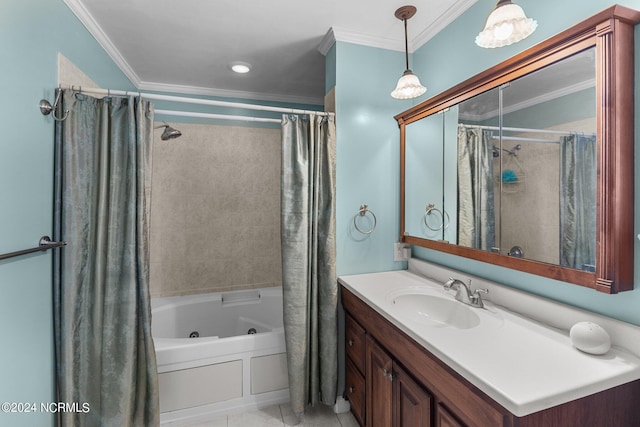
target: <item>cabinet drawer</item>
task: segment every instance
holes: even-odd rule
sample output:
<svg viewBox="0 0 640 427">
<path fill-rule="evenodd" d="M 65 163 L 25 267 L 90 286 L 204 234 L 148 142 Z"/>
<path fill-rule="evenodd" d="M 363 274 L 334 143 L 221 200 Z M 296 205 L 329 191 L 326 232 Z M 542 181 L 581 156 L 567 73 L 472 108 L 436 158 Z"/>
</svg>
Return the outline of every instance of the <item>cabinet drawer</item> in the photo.
<svg viewBox="0 0 640 427">
<path fill-rule="evenodd" d="M 345 340 L 346 354 L 352 361 L 361 374 L 364 374 L 366 365 L 365 358 L 365 330 L 350 316 L 346 314 L 345 325 Z"/>
<path fill-rule="evenodd" d="M 345 374 L 346 378 L 345 391 L 345 397 L 349 400 L 353 414 L 360 424 L 362 426 L 364 426 L 365 406 L 365 380 L 348 357 L 346 360 L 346 370 Z"/>
</svg>

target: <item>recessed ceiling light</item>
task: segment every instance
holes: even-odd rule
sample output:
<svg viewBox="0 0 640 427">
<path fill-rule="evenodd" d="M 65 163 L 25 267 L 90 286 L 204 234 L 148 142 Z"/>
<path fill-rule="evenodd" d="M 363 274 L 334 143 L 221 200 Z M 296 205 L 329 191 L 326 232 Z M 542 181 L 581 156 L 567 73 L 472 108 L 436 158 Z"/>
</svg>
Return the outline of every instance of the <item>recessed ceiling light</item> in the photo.
<svg viewBox="0 0 640 427">
<path fill-rule="evenodd" d="M 251 68 L 250 64 L 242 62 L 234 62 L 230 64 L 231 69 L 235 72 L 240 74 L 244 74 L 248 73 L 251 69 Z"/>
</svg>

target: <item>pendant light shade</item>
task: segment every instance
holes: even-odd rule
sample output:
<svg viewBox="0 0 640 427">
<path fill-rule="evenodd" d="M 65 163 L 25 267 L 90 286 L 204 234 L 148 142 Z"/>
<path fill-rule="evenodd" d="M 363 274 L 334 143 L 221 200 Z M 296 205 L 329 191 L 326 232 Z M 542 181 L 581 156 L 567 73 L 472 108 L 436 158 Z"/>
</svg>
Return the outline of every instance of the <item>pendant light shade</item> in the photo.
<svg viewBox="0 0 640 427">
<path fill-rule="evenodd" d="M 414 6 L 404 6 L 396 10 L 395 15 L 396 17 L 404 22 L 405 40 L 405 50 L 406 68 L 403 74 L 398 81 L 395 89 L 391 93 L 391 97 L 398 99 L 409 99 L 417 97 L 425 93 L 427 89 L 423 86 L 421 84 L 418 77 L 409 69 L 408 50 L 407 25 L 407 20 L 413 16 L 414 16 L 417 10 Z"/>
<path fill-rule="evenodd" d="M 514 4 L 509 0 L 499 0 L 495 8 L 489 16 L 483 31 L 479 33 L 475 40 L 476 45 L 485 48 L 495 48 L 509 45 L 522 40 L 532 34 L 537 27 L 537 22 L 531 18 L 527 18 L 523 10 L 520 6 Z"/>
<path fill-rule="evenodd" d="M 417 97 L 425 93 L 426 91 L 426 87 L 422 86 L 417 76 L 409 69 L 407 69 L 398 81 L 395 89 L 391 93 L 391 97 L 398 99 L 409 99 Z"/>
</svg>

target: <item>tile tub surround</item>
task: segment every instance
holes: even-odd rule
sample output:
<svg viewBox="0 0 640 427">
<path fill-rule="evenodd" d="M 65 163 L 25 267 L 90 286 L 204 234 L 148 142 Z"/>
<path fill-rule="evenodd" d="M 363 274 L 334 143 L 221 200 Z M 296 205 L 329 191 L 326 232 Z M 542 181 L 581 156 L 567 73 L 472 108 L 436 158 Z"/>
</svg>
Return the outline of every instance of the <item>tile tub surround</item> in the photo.
<svg viewBox="0 0 640 427">
<path fill-rule="evenodd" d="M 409 271 L 400 271 L 344 276 L 339 279 L 343 285 L 368 305 L 463 377 L 516 416 L 521 417 L 617 386 L 640 378 L 640 359 L 633 348 L 639 340 L 640 328 L 530 295 L 507 295 L 499 285 L 478 280 L 471 283 L 473 288 L 488 287 L 490 291 L 486 309 L 473 309 L 480 319 L 480 323 L 469 329 L 458 329 L 447 326 L 430 326 L 422 321 L 412 320 L 411 313 L 400 311 L 392 305 L 389 297 L 392 293 L 415 289 L 453 300 L 453 293 L 445 292 L 441 284 L 450 276 L 466 281 L 467 276 L 427 263 L 412 259 Z M 605 356 L 586 355 L 571 346 L 568 329 L 556 325 L 562 323 L 573 324 L 575 319 L 592 321 L 601 324 L 611 335 L 614 346 Z M 522 315 L 518 309 L 522 306 L 538 314 L 535 319 Z M 542 319 L 547 316 L 556 323 L 551 325 Z"/>
<path fill-rule="evenodd" d="M 281 286 L 282 279 L 280 249 L 280 197 L 281 131 L 276 129 L 179 123 L 170 123 L 182 132 L 182 137 L 167 141 L 160 140 L 161 129 L 154 131 L 151 219 L 150 286 L 152 297 L 161 297 L 275 286 Z"/>
</svg>

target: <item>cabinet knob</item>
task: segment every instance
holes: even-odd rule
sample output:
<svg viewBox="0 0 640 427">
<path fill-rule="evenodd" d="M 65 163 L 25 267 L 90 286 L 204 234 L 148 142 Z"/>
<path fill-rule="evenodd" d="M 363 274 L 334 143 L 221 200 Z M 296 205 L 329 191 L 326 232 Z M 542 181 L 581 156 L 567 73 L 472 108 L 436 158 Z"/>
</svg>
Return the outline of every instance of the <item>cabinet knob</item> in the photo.
<svg viewBox="0 0 640 427">
<path fill-rule="evenodd" d="M 382 370 L 383 374 L 389 381 L 393 381 L 393 374 L 391 370 L 389 371 L 387 371 L 384 367 Z"/>
<path fill-rule="evenodd" d="M 349 339 L 348 342 L 348 346 L 351 347 L 352 347 L 354 343 L 353 340 Z"/>
<path fill-rule="evenodd" d="M 351 394 L 354 392 L 354 387 L 349 387 L 348 391 L 350 395 Z"/>
</svg>

